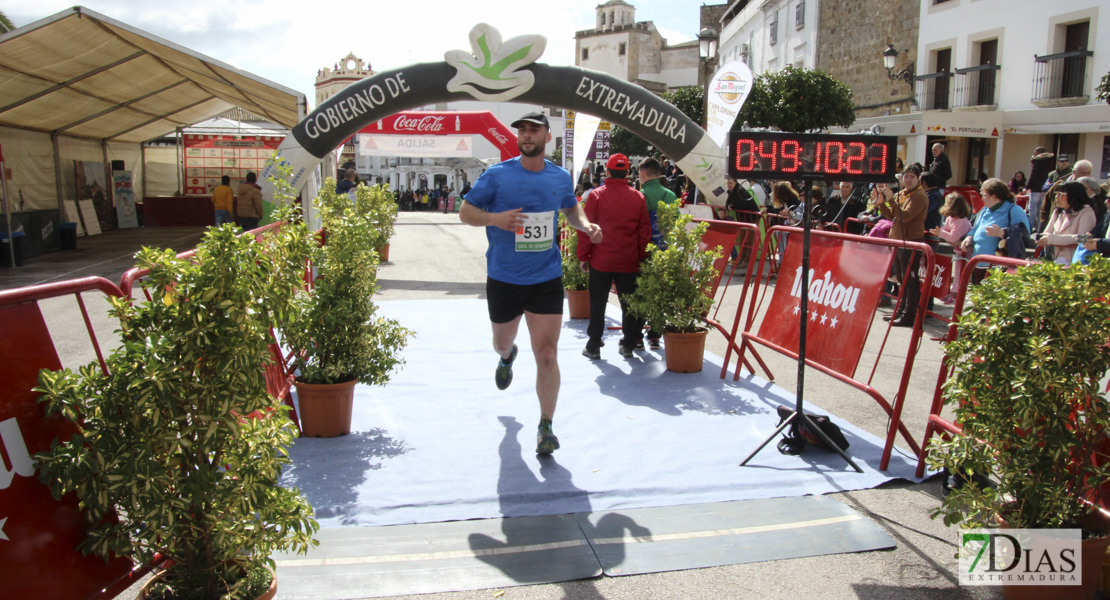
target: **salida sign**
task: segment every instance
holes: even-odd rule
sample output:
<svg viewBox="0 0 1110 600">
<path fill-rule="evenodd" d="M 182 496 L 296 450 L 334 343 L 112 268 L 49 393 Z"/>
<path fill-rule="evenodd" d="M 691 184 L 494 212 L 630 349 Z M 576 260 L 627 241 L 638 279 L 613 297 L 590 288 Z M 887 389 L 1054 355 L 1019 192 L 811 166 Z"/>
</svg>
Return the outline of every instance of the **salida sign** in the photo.
<svg viewBox="0 0 1110 600">
<path fill-rule="evenodd" d="M 379 73 L 355 83 L 327 100 L 295 127 L 278 150 L 279 158 L 293 168 L 293 186 L 298 189 L 322 158 L 367 125 L 382 121 L 399 112 L 444 101 L 481 100 L 495 102 L 511 101 L 542 106 L 556 106 L 592 115 L 630 130 L 673 159 L 689 175 L 711 203 L 722 207 L 727 196 L 724 152 L 705 131 L 674 106 L 644 88 L 610 75 L 573 66 L 556 67 L 535 62 L 547 47 L 544 36 L 528 35 L 503 40 L 498 30 L 486 24 L 478 24 L 470 31 L 471 50 L 446 51 L 444 62 L 418 64 Z M 273 188 L 267 179 L 276 173 L 269 167 L 262 174 L 264 196 L 272 198 Z"/>
<path fill-rule="evenodd" d="M 855 372 L 892 259 L 891 251 L 887 247 L 815 236 L 811 241 L 806 358 L 852 378 Z M 801 234 L 790 233 L 779 273 L 779 278 L 767 314 L 761 324 L 758 337 L 797 354 L 799 340 L 802 254 Z"/>
</svg>

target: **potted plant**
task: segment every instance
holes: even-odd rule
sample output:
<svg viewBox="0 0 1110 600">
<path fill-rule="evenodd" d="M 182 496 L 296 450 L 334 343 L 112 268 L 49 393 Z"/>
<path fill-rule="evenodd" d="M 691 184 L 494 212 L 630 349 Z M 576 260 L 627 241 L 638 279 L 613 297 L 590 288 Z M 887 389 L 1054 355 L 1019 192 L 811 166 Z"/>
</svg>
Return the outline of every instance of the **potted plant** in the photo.
<svg viewBox="0 0 1110 600">
<path fill-rule="evenodd" d="M 263 366 L 269 359 L 270 327 L 289 309 L 311 244 L 305 225 L 296 223 L 263 234 L 257 243 L 253 236 L 237 236 L 233 225 L 210 229 L 191 260 L 175 258 L 172 250 L 143 249 L 136 257 L 139 265 L 150 270 L 142 284 L 153 298 L 148 303 L 112 298 L 111 314 L 119 319 L 121 344 L 108 355 L 106 375 L 95 362 L 74 371 L 41 371 L 38 391 L 49 413 L 59 413 L 75 423 L 77 433 L 35 456 L 40 479 L 57 496 L 75 492 L 88 522 L 88 535 L 80 549 L 101 556 L 123 555 L 138 564 L 150 564 L 158 553 L 166 558 L 165 568 L 144 588 L 153 599 L 255 599 L 276 589 L 271 554 L 280 550 L 308 551 L 318 526 L 299 491 L 278 486 L 279 470 L 289 462 L 287 450 L 297 433 L 285 406 L 267 393 Z M 286 220 L 294 213 L 291 209 L 278 214 Z"/>
<path fill-rule="evenodd" d="M 654 328 L 662 328 L 667 369 L 676 372 L 699 372 L 702 368 L 707 328 L 700 326 L 700 322 L 713 303 L 713 298 L 708 294 L 715 276 L 713 262 L 721 256 L 720 248 L 706 249 L 702 240 L 709 223 L 692 224 L 692 216 L 680 213 L 677 206 L 660 203 L 657 212 L 659 227 L 664 236 L 665 250 L 649 244 L 647 258 L 642 265 L 636 291 L 630 295 L 628 303 L 631 310 L 642 317 Z"/>
<path fill-rule="evenodd" d="M 378 185 L 371 188 L 374 192 L 364 204 L 371 222 L 375 224 L 377 231 L 377 241 L 374 247 L 378 254 L 380 261 L 389 261 L 390 240 L 395 232 L 394 226 L 398 216 L 398 207 L 395 196 L 385 185 Z"/>
<path fill-rule="evenodd" d="M 334 182 L 328 180 L 314 200 L 326 242 L 315 249 L 311 258 L 316 274 L 312 287 L 298 291 L 281 328 L 283 341 L 290 347 L 294 368 L 299 372 L 295 382 L 302 435 L 318 437 L 336 437 L 350 432 L 354 387 L 357 383 L 376 385 L 387 383 L 391 369 L 404 362 L 399 353 L 411 332 L 392 320 L 376 316 L 377 308 L 370 299 L 377 290 L 376 272 L 379 261 L 375 249 L 381 241 L 383 204 L 392 202 L 387 187 L 359 185 L 352 195 L 335 193 Z M 276 194 L 286 195 L 285 184 L 278 187 Z"/>
<path fill-rule="evenodd" d="M 1084 528 L 1091 549 L 1084 548 L 1083 587 L 1057 586 L 1041 597 L 1060 597 L 1063 592 L 1079 590 L 1079 597 L 1092 598 L 1109 539 L 1101 514 L 1090 502 L 1110 478 L 1105 446 L 1110 425 L 1110 405 L 1100 394 L 1099 380 L 1110 370 L 1110 303 L 1110 263 L 1096 256 L 1089 266 L 1061 267 L 1053 263 L 1036 263 L 1009 273 L 996 273 L 967 292 L 972 307 L 959 318 L 959 336 L 945 348 L 949 362 L 957 367 L 945 384 L 945 396 L 963 433 L 931 445 L 928 461 L 933 468 L 946 468 L 966 483 L 952 489 L 932 516 L 942 516 L 947 525 L 988 526 L 998 518 L 1013 528 Z M 997 478 L 997 486 L 984 485 L 984 475 Z M 1017 589 L 1008 588 L 1008 597 Z"/>
<path fill-rule="evenodd" d="M 577 256 L 577 247 L 578 237 L 575 229 L 568 224 L 564 216 L 560 211 L 559 216 L 560 238 L 561 242 L 560 249 L 563 273 L 562 282 L 568 302 L 569 315 L 570 319 L 589 319 L 590 313 L 588 284 L 589 280 L 588 273 L 582 271 Z"/>
</svg>

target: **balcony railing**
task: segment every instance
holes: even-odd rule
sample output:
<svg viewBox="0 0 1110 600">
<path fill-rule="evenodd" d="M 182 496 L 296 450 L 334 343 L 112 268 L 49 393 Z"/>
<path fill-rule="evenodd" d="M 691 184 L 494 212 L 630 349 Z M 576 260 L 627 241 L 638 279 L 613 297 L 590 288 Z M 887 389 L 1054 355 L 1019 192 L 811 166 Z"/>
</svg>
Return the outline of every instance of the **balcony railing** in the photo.
<svg viewBox="0 0 1110 600">
<path fill-rule="evenodd" d="M 917 76 L 916 93 L 918 104 L 922 110 L 950 110 L 951 84 L 953 73 L 947 72 L 939 72 Z"/>
<path fill-rule="evenodd" d="M 953 102 L 953 109 L 988 108 L 997 106 L 997 84 L 999 77 L 1000 66 L 990 64 L 955 70 L 955 92 Z"/>
<path fill-rule="evenodd" d="M 1038 106 L 1061 106 L 1085 104 L 1090 99 L 1087 79 L 1088 59 L 1093 56 L 1093 51 L 1079 50 L 1043 56 L 1034 56 L 1035 61 L 1031 102 Z"/>
</svg>

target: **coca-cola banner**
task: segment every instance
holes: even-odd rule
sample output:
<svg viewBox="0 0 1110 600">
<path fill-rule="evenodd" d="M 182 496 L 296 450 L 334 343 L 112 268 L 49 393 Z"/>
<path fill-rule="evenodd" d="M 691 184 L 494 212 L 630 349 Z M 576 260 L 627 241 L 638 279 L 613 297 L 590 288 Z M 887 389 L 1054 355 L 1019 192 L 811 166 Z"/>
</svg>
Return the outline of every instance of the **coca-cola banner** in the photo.
<svg viewBox="0 0 1110 600">
<path fill-rule="evenodd" d="M 924 285 L 932 297 L 939 299 L 946 297 L 951 291 L 953 260 L 952 256 L 937 254 L 935 258 L 934 273 L 930 276 L 926 273 L 927 267 L 924 260 L 920 260 L 919 269 L 919 277 L 924 283 Z"/>
<path fill-rule="evenodd" d="M 300 189 L 309 174 L 328 153 L 368 125 L 380 121 L 387 124 L 390 116 L 406 110 L 448 101 L 504 101 L 565 108 L 589 114 L 628 129 L 671 158 L 689 176 L 712 204 L 723 207 L 725 198 L 726 159 L 724 151 L 700 127 L 676 107 L 642 87 L 610 75 L 573 66 L 556 67 L 534 62 L 544 51 L 547 39 L 538 35 L 526 35 L 504 40 L 495 28 L 480 23 L 470 30 L 470 50 L 447 50 L 444 62 L 418 64 L 379 73 L 354 83 L 327 100 L 296 126 L 277 151 L 281 159 L 293 169 L 293 186 Z M 262 175 L 264 196 L 272 197 L 272 187 L 267 180 L 274 174 L 269 167 Z"/>
<path fill-rule="evenodd" d="M 463 134 L 482 136 L 499 149 L 503 161 L 519 155 L 515 133 L 488 111 L 457 111 L 453 112 L 439 111 L 405 111 L 374 122 L 361 129 L 360 133 L 371 134 L 417 136 L 457 136 Z M 473 154 L 465 154 L 452 156 L 470 156 Z M 394 154 L 401 156 L 411 156 L 408 154 Z M 422 157 L 430 154 L 417 154 Z"/>
<path fill-rule="evenodd" d="M 369 156 L 434 157 L 473 157 L 473 139 L 469 136 L 420 136 L 374 135 L 364 133 L 359 135 L 359 147 L 362 155 Z"/>
<path fill-rule="evenodd" d="M 893 255 L 891 248 L 878 245 L 814 236 L 811 240 L 806 358 L 853 378 L 884 285 L 889 273 Z M 789 235 L 773 297 L 759 330 L 758 337 L 796 353 L 799 340 L 801 281 L 801 232 Z"/>
</svg>

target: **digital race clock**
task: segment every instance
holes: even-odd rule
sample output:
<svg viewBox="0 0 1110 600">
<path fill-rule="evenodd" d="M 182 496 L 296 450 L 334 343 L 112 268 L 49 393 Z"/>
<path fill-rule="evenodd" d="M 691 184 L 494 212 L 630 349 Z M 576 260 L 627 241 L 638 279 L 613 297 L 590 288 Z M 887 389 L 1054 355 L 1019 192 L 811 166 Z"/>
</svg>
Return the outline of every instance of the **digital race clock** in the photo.
<svg viewBox="0 0 1110 600">
<path fill-rule="evenodd" d="M 824 180 L 837 181 L 887 183 L 895 182 L 897 137 L 850 134 L 803 134 L 775 132 L 735 132 L 730 132 L 728 154 L 729 174 L 738 179 Z"/>
</svg>

